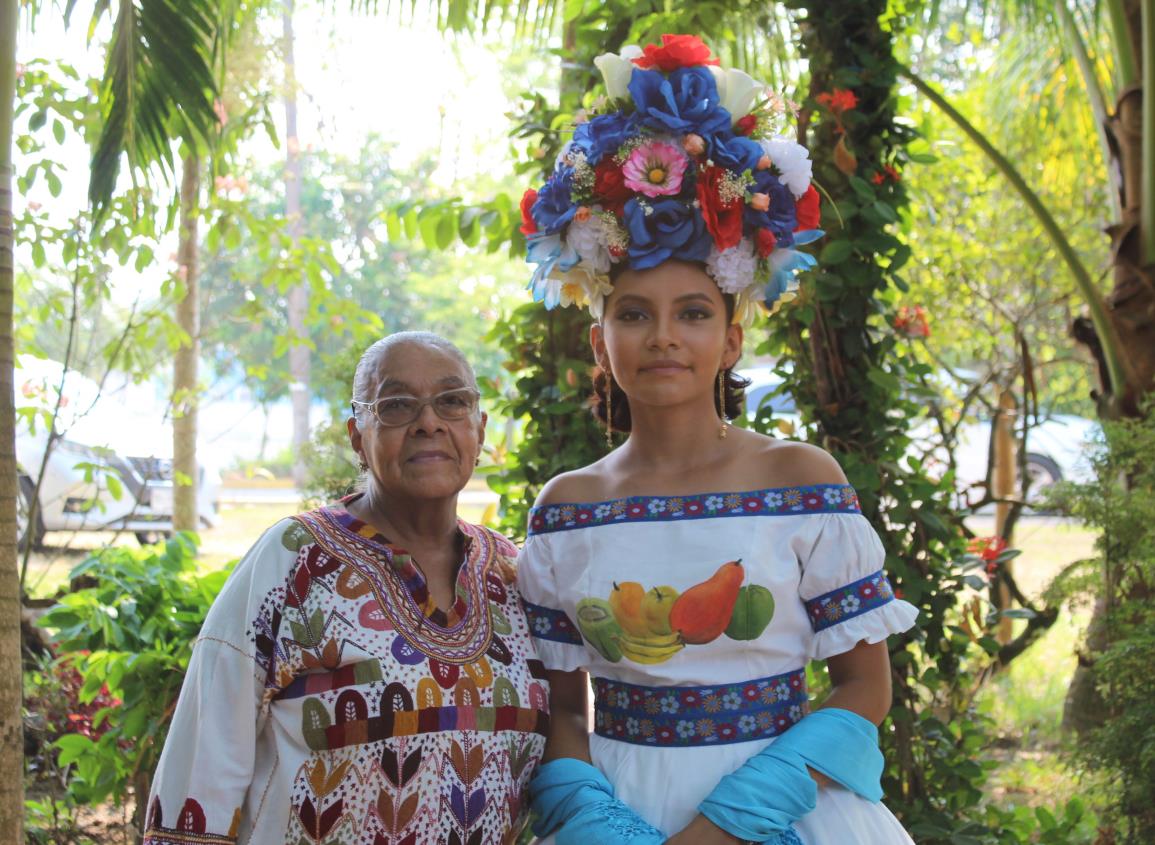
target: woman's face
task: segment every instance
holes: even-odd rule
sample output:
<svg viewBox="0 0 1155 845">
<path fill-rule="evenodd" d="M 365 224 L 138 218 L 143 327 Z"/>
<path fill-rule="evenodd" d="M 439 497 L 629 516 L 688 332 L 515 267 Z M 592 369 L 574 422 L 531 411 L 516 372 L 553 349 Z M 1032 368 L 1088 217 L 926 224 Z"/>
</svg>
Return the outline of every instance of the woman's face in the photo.
<svg viewBox="0 0 1155 845">
<path fill-rule="evenodd" d="M 610 373 L 634 403 L 663 406 L 698 401 L 713 403 L 718 369 L 734 366 L 741 352 L 742 328 L 729 322 L 721 292 L 713 281 L 699 266 L 670 260 L 654 268 L 640 271 L 627 270 L 619 276 L 607 301 L 603 321 L 591 328 L 591 340 L 598 363 Z"/>
<path fill-rule="evenodd" d="M 359 426 L 356 419 L 349 419 L 348 428 L 352 447 L 368 466 L 371 485 L 387 499 L 425 499 L 444 498 L 457 494 L 471 477 L 484 440 L 486 414 L 477 411 L 457 420 L 443 420 L 428 403 L 410 424 L 391 427 L 382 426 L 368 409 L 361 411 Z M 399 344 L 388 349 L 378 360 L 376 370 L 376 392 L 365 401 L 400 395 L 426 399 L 444 391 L 474 386 L 469 373 L 457 358 L 441 349 L 416 342 Z"/>
</svg>

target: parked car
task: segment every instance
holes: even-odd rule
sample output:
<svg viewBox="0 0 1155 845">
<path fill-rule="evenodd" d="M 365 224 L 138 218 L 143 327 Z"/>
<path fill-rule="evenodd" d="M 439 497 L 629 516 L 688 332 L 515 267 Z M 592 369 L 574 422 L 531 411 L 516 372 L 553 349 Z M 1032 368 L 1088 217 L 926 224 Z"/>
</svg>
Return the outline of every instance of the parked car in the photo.
<svg viewBox="0 0 1155 845">
<path fill-rule="evenodd" d="M 142 543 L 154 542 L 173 532 L 172 429 L 168 424 L 117 403 L 112 396 L 102 396 L 99 386 L 74 370 L 67 373 L 55 422 L 57 436 L 49 450 L 49 429 L 61 382 L 61 364 L 21 355 L 15 370 L 17 421 L 16 445 L 18 472 L 18 536 L 21 547 L 39 544 L 47 531 L 104 530 L 131 530 Z M 203 526 L 216 525 L 220 472 L 202 457 L 197 478 L 199 520 Z M 32 502 L 39 501 L 34 516 Z"/>
<path fill-rule="evenodd" d="M 1097 421 L 1073 415 L 1055 414 L 1031 427 L 1027 437 L 1026 473 L 1029 480 L 1026 498 L 1028 504 L 1040 506 L 1047 488 L 1060 481 L 1088 481 L 1091 476 L 1090 456 L 1095 442 L 1101 438 L 1101 427 Z M 783 380 L 768 367 L 755 367 L 736 371 L 752 381 L 746 392 L 746 415 L 751 422 L 764 402 L 768 404 L 786 436 L 793 436 L 802 431 L 801 418 L 793 399 L 787 392 L 779 392 Z M 960 427 L 955 454 L 957 488 L 962 491 L 985 483 L 991 430 L 990 419 L 966 423 Z M 928 424 L 913 433 L 912 452 L 920 457 L 929 452 L 933 458 L 935 452 Z M 941 458 L 936 463 L 946 465 Z"/>
</svg>

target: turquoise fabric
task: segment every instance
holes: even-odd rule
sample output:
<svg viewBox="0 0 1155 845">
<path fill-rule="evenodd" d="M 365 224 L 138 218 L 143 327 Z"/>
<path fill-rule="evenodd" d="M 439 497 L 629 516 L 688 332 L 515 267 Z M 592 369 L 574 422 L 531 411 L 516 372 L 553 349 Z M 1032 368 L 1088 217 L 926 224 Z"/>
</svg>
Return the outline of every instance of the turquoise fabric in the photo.
<svg viewBox="0 0 1155 845">
<path fill-rule="evenodd" d="M 880 782 L 883 760 L 878 744 L 876 726 L 853 712 L 836 708 L 827 708 L 810 714 L 737 770 L 723 779 L 699 807 L 700 812 L 720 827 L 739 838 L 754 842 L 779 843 L 791 824 L 813 810 L 817 800 L 817 785 L 808 770 L 808 766 L 867 799 L 876 802 L 882 798 Z"/>
<path fill-rule="evenodd" d="M 668 837 L 642 819 L 624 803 L 615 798 L 612 785 L 596 767 L 572 758 L 561 758 L 541 765 L 530 784 L 531 807 L 536 816 L 532 831 L 540 838 L 554 832 L 557 845 L 589 845 L 594 842 L 609 845 L 662 845 Z"/>
</svg>

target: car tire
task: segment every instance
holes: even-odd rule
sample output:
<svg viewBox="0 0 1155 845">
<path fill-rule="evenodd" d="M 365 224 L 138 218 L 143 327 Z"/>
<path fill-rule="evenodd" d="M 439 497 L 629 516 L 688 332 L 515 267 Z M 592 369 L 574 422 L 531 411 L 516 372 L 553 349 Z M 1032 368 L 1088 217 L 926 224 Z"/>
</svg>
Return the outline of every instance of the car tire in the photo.
<svg viewBox="0 0 1155 845">
<path fill-rule="evenodd" d="M 171 531 L 138 531 L 133 533 L 141 546 L 148 546 L 165 541 L 173 536 Z"/>
<path fill-rule="evenodd" d="M 1025 496 L 1025 500 L 1028 506 L 1038 513 L 1045 513 L 1049 511 L 1043 503 L 1046 489 L 1063 480 L 1062 471 L 1056 462 L 1047 456 L 1034 453 L 1027 453 L 1026 472 L 1028 479 L 1028 485 Z"/>
<path fill-rule="evenodd" d="M 33 550 L 41 548 L 45 531 L 42 518 L 38 508 L 34 522 L 31 518 L 35 496 L 35 485 L 29 477 L 20 474 L 18 478 L 17 505 L 17 541 L 19 551 L 24 552 L 30 545 Z"/>
</svg>

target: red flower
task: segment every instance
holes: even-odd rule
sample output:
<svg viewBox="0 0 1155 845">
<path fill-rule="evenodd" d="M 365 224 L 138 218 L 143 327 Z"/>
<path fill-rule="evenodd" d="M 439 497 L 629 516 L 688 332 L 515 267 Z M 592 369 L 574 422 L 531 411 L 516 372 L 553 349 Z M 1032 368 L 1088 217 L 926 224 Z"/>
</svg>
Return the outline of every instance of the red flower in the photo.
<svg viewBox="0 0 1155 845">
<path fill-rule="evenodd" d="M 665 34 L 662 37 L 662 45 L 648 44 L 643 49 L 644 56 L 632 60 L 637 66 L 646 69 L 656 67 L 666 74 L 681 67 L 689 67 L 701 65 L 718 65 L 720 60 L 711 57 L 710 48 L 701 41 L 697 36 Z"/>
<path fill-rule="evenodd" d="M 741 197 L 736 197 L 729 202 L 722 202 L 719 190 L 722 180 L 726 173 L 725 169 L 715 166 L 709 166 L 700 171 L 696 189 L 701 211 L 707 228 L 714 240 L 716 246 L 719 251 L 738 245 L 741 240 L 744 203 Z"/>
<path fill-rule="evenodd" d="M 756 230 L 755 241 L 756 248 L 760 257 L 766 258 L 773 252 L 776 247 L 776 237 L 772 231 L 764 228 Z"/>
<path fill-rule="evenodd" d="M 968 551 L 989 563 L 996 561 L 999 555 L 1006 549 L 1008 544 L 1005 538 L 998 536 L 972 538 L 968 545 Z"/>
<path fill-rule="evenodd" d="M 752 114 L 748 114 L 737 121 L 733 128 L 735 134 L 741 136 L 748 136 L 753 132 L 757 125 L 757 120 L 756 116 Z"/>
<path fill-rule="evenodd" d="M 840 115 L 846 111 L 856 108 L 858 101 L 852 90 L 835 88 L 832 92 L 824 92 L 817 95 L 816 100 L 819 104 L 827 108 L 836 115 Z"/>
<path fill-rule="evenodd" d="M 883 168 L 886 174 L 892 181 L 896 182 L 900 181 L 901 177 L 897 170 L 892 165 L 886 164 Z"/>
<path fill-rule="evenodd" d="M 520 232 L 526 236 L 534 234 L 538 231 L 536 223 L 532 217 L 531 212 L 532 207 L 536 201 L 538 195 L 536 190 L 532 189 L 528 189 L 523 196 L 520 205 L 522 223 L 520 227 Z"/>
<path fill-rule="evenodd" d="M 875 185 L 880 185 L 884 183 L 885 179 L 885 175 L 881 172 L 875 172 L 871 178 L 871 182 Z"/>
<path fill-rule="evenodd" d="M 810 185 L 801 198 L 796 201 L 796 207 L 797 225 L 795 231 L 814 229 L 820 227 L 820 197 L 814 186 Z"/>
<path fill-rule="evenodd" d="M 928 313 L 920 306 L 904 306 L 899 308 L 893 324 L 896 331 L 910 338 L 928 338 L 930 334 Z"/>
<path fill-rule="evenodd" d="M 611 211 L 618 216 L 622 216 L 625 203 L 632 197 L 633 193 L 625 184 L 622 169 L 614 164 L 611 159 L 604 159 L 594 168 L 595 176 L 594 194 L 596 200 L 600 201 L 604 208 Z"/>
</svg>

